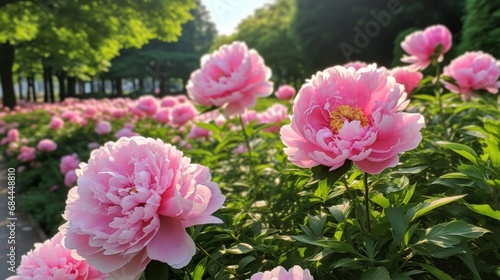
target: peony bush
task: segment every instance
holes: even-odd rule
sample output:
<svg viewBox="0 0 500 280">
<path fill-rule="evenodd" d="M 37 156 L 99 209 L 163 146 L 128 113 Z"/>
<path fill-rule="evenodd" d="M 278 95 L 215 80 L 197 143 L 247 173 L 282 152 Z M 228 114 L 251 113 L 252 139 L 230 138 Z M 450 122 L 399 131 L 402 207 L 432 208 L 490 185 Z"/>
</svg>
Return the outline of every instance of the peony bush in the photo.
<svg viewBox="0 0 500 280">
<path fill-rule="evenodd" d="M 18 206 L 30 212 L 52 238 L 23 257 L 14 279 L 127 279 L 494 279 L 499 277 L 500 215 L 500 99 L 497 95 L 499 66 L 498 60 L 480 51 L 463 54 L 444 66 L 442 60 L 451 47 L 451 36 L 446 27 L 438 25 L 408 35 L 401 45 L 407 53 L 402 61 L 413 65 L 390 69 L 358 61 L 319 70 L 298 89 L 282 87 L 273 92 L 269 69 L 258 53 L 237 41 L 205 56 L 188 84 L 188 96 L 124 98 L 96 100 L 67 99 L 59 104 L 22 103 L 16 110 L 0 112 L 0 150 L 7 166 L 17 168 Z M 426 76 L 420 71 L 430 65 L 435 68 L 435 76 Z"/>
</svg>

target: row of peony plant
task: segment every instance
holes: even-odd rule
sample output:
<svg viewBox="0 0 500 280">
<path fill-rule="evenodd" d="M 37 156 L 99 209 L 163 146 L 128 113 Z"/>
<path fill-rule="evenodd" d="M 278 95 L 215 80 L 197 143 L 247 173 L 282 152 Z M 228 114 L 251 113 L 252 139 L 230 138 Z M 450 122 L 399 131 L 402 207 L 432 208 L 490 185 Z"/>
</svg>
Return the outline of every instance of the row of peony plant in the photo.
<svg viewBox="0 0 500 280">
<path fill-rule="evenodd" d="M 432 157 L 415 159 L 426 154 L 421 131 L 426 125 L 433 139 L 444 140 L 443 146 L 470 160 L 475 152 L 451 141 L 461 139 L 451 125 L 451 120 L 469 107 L 450 113 L 446 100 L 453 100 L 453 95 L 443 94 L 443 85 L 466 101 L 481 89 L 495 94 L 499 86 L 500 66 L 494 58 L 482 52 L 470 52 L 452 61 L 441 74 L 439 62 L 451 47 L 451 34 L 445 27 L 437 25 L 409 35 L 401 45 L 409 55 L 401 59 L 413 65 L 390 70 L 358 62 L 321 70 L 303 85 L 293 102 L 293 114 L 288 116 L 288 102 L 273 105 L 262 112 L 249 110 L 261 99 L 272 94 L 271 72 L 256 51 L 248 49 L 244 43 L 236 42 L 202 58 L 201 68 L 193 73 L 187 87 L 190 100 L 183 96 L 169 97 L 159 100 L 152 98 L 78 101 L 69 100 L 57 105 L 26 104 L 12 112 L 2 112 L 4 120 L 22 115 L 25 123 L 3 122 L 2 127 L 6 157 L 15 158 L 19 172 L 34 172 L 52 159 L 51 168 L 64 175 L 64 183 L 68 188 L 63 224 L 53 238 L 38 246 L 23 259 L 14 279 L 32 279 L 37 275 L 55 279 L 158 279 L 168 274 L 200 279 L 206 272 L 216 279 L 228 277 L 259 279 L 312 279 L 313 274 L 323 277 L 344 277 L 343 269 L 363 279 L 403 279 L 423 273 L 418 267 L 443 280 L 450 276 L 428 261 L 428 257 L 437 258 L 462 254 L 467 240 L 476 239 L 493 230 L 448 217 L 444 222 L 420 219 L 435 209 L 463 199 L 464 195 L 433 197 L 425 201 L 415 197 L 415 185 L 431 185 L 429 175 L 437 176 L 442 182 L 454 178 L 430 167 L 423 173 Z M 261 216 L 264 206 L 278 211 L 277 217 L 288 222 L 290 217 L 276 192 L 297 196 L 305 204 L 291 207 L 307 211 L 278 233 L 266 232 L 265 237 L 283 240 L 283 249 L 294 253 L 282 253 L 281 264 L 300 255 L 306 261 L 316 263 L 314 273 L 295 264 L 258 273 L 257 267 L 267 267 L 265 263 L 246 270 L 244 266 L 257 260 L 252 254 L 239 259 L 235 269 L 228 258 L 216 257 L 227 243 L 233 245 L 227 251 L 232 254 L 259 253 L 257 238 L 250 244 L 243 242 L 245 235 L 236 236 L 232 222 L 238 227 L 238 216 L 231 217 L 238 205 L 245 205 L 252 222 L 261 224 L 261 231 L 271 230 L 272 219 Z M 493 201 L 498 201 L 498 191 L 494 187 L 500 176 L 492 170 L 484 181 Z M 224 232 L 220 226 L 201 226 L 224 222 L 234 243 L 225 238 L 213 248 L 209 241 Z M 498 158 L 494 160 L 496 139 L 493 131 L 488 155 L 481 160 L 497 169 Z M 435 97 L 410 102 L 410 92 L 432 88 Z M 306 200 L 292 185 L 317 187 L 313 195 L 321 200 Z M 470 206 L 471 210 L 498 221 L 498 211 Z M 291 87 L 282 87 L 275 93 L 278 98 L 291 99 L 295 93 Z M 437 69 L 435 79 L 424 79 L 420 71 L 431 65 Z M 349 255 L 329 266 L 327 257 L 339 253 Z M 310 226 L 300 225 L 303 235 L 288 236 L 299 231 L 293 227 L 302 218 Z M 426 120 L 428 108 L 419 108 L 423 103 L 432 106 L 435 120 Z M 445 153 L 442 158 L 449 166 L 458 160 Z M 27 125 L 40 118 L 47 120 L 41 127 Z M 415 174 L 415 183 L 410 185 L 408 179 L 400 174 Z M 50 185 L 49 191 L 67 194 L 56 185 Z M 268 187 L 290 187 L 290 193 L 285 190 L 262 190 Z M 326 222 L 325 206 L 336 221 Z M 75 145 L 74 140 L 83 136 L 86 146 Z M 479 275 L 470 261 L 465 261 L 475 277 Z M 285 164 L 286 159 L 310 173 Z M 196 262 L 193 272 L 186 269 L 194 258 Z M 250 200 L 253 205 L 243 204 L 236 196 Z M 197 105 L 209 107 L 204 113 L 198 113 Z M 177 147 L 163 141 L 143 136 L 167 139 Z M 196 257 L 196 251 L 206 255 L 202 260 Z M 401 154 L 406 152 L 406 163 L 401 161 Z M 388 191 L 395 183 L 400 187 L 396 190 Z M 421 189 L 420 195 L 434 195 Z M 448 249 L 437 256 L 438 248 Z M 89 158 L 81 164 L 79 156 Z M 409 153 L 413 148 L 423 153 Z M 287 155 L 280 161 L 280 151 Z M 70 143 L 61 149 L 59 143 Z M 411 104 L 411 112 L 403 112 Z M 273 147 L 284 148 L 277 153 Z"/>
</svg>

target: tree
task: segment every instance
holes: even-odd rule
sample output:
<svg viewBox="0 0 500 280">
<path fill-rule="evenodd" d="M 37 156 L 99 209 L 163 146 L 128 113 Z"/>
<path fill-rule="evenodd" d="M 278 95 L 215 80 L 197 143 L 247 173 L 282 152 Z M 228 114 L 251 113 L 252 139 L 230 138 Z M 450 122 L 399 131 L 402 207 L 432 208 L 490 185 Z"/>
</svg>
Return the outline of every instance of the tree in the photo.
<svg viewBox="0 0 500 280">
<path fill-rule="evenodd" d="M 394 42 L 397 35 L 405 29 L 414 28 L 422 29 L 430 25 L 440 23 L 448 26 L 456 38 L 461 28 L 461 16 L 463 12 L 463 1 L 449 0 L 437 1 L 431 0 L 409 1 L 390 0 L 386 1 L 356 0 L 318 0 L 313 3 L 308 0 L 295 0 L 297 8 L 292 24 L 292 29 L 303 55 L 307 56 L 307 72 L 311 73 L 338 64 L 344 64 L 349 61 L 358 60 L 369 62 L 376 62 L 380 65 L 391 66 Z"/>
<path fill-rule="evenodd" d="M 118 54 L 121 48 L 130 47 L 139 47 L 154 38 L 170 41 L 175 41 L 181 32 L 181 25 L 189 19 L 189 11 L 193 6 L 194 0 L 144 0 L 140 1 L 132 0 L 125 1 L 105 0 L 101 1 L 69 0 L 65 1 L 51 1 L 46 3 L 26 1 L 9 1 L 0 12 L 0 23 L 3 29 L 0 33 L 0 42 L 3 46 L 0 54 L 2 83 L 4 95 L 4 106 L 14 107 L 15 103 L 12 82 L 12 69 L 15 51 L 29 45 L 45 66 L 65 74 L 69 77 L 87 78 L 107 69 L 110 65 L 109 61 Z M 25 36 L 15 24 L 26 25 L 32 29 L 30 36 Z"/>
<path fill-rule="evenodd" d="M 496 0 L 472 0 L 474 1 L 468 0 L 466 3 L 466 14 L 463 29 L 463 38 L 460 47 L 461 51 L 481 50 L 491 54 L 495 57 L 500 59 L 500 51 L 499 47 L 500 41 L 500 28 L 498 28 L 498 24 L 500 21 L 500 1 Z"/>
</svg>

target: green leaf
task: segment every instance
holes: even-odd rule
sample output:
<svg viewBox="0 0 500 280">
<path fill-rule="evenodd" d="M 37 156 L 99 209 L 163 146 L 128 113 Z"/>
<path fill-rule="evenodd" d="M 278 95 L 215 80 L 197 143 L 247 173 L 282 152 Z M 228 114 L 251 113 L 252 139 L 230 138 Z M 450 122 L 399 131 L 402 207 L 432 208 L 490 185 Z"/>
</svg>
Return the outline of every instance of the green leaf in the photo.
<svg viewBox="0 0 500 280">
<path fill-rule="evenodd" d="M 321 165 L 317 166 L 311 168 L 313 181 L 314 180 L 320 180 L 327 179 L 328 186 L 332 186 L 337 180 L 351 169 L 352 165 L 352 161 L 348 160 L 346 160 L 344 164 L 340 167 L 334 170 L 330 171 L 330 167 Z"/>
<path fill-rule="evenodd" d="M 471 178 L 479 181 L 483 181 L 484 183 L 485 177 L 482 171 L 477 167 L 472 165 L 460 164 L 457 168 L 459 171 L 465 174 Z"/>
<path fill-rule="evenodd" d="M 376 268 L 372 268 L 366 271 L 362 274 L 360 279 L 363 280 L 391 280 L 390 274 L 389 273 L 385 267 L 374 267 Z"/>
<path fill-rule="evenodd" d="M 314 237 L 315 236 L 303 235 L 300 235 L 296 236 L 292 236 L 292 238 L 298 241 L 312 245 L 313 245 L 325 248 L 330 248 L 340 252 L 352 253 L 362 257 L 352 246 L 342 241 L 332 240 L 319 239 Z"/>
<path fill-rule="evenodd" d="M 484 153 L 488 155 L 488 157 L 491 162 L 493 167 L 498 168 L 500 168 L 500 154 L 499 143 L 495 141 L 487 140 L 485 141 L 486 145 L 487 146 L 483 148 Z"/>
<path fill-rule="evenodd" d="M 318 184 L 318 187 L 314 193 L 314 195 L 322 199 L 323 203 L 325 202 L 328 197 L 330 190 L 330 186 L 327 179 L 322 179 L 324 180 L 320 180 Z"/>
<path fill-rule="evenodd" d="M 254 247 L 249 244 L 245 243 L 239 243 L 227 249 L 227 252 L 233 254 L 244 254 L 252 251 Z"/>
<path fill-rule="evenodd" d="M 204 259 L 197 264 L 194 270 L 193 275 L 193 279 L 203 279 L 203 277 L 202 277 L 207 267 L 207 265 L 208 257 L 205 257 Z"/>
<path fill-rule="evenodd" d="M 428 271 L 440 280 L 453 280 L 453 278 L 451 276 L 444 272 L 434 266 L 426 264 L 420 263 L 418 263 L 422 268 Z"/>
<path fill-rule="evenodd" d="M 413 166 L 415 167 L 405 168 L 399 169 L 392 172 L 392 174 L 400 175 L 413 174 L 417 174 L 428 168 L 430 166 Z"/>
<path fill-rule="evenodd" d="M 309 216 L 309 224 L 312 231 L 316 236 L 321 237 L 323 232 L 323 230 L 326 220 L 326 215 L 323 213 L 319 214 L 321 215 L 313 216 Z"/>
<path fill-rule="evenodd" d="M 386 208 L 390 206 L 390 201 L 386 198 L 380 193 L 370 193 L 369 195 L 369 199 L 373 202 L 379 205 L 384 208 Z"/>
<path fill-rule="evenodd" d="M 437 144 L 445 148 L 450 149 L 456 153 L 462 156 L 472 162 L 472 163 L 477 164 L 477 160 L 478 156 L 476 152 L 470 147 L 462 144 L 455 143 L 443 141 L 438 141 Z"/>
<path fill-rule="evenodd" d="M 454 196 L 442 198 L 434 198 L 430 199 L 418 204 L 407 211 L 406 216 L 407 220 L 412 221 L 419 217 L 420 217 L 426 214 L 439 207 L 460 199 L 466 196 L 467 195 L 456 195 L 458 196 Z"/>
<path fill-rule="evenodd" d="M 402 208 L 394 208 L 390 207 L 385 209 L 386 216 L 388 219 L 392 227 L 392 232 L 394 240 L 397 244 L 401 244 L 407 228 L 408 226 L 408 222 L 407 222 L 405 214 Z"/>
<path fill-rule="evenodd" d="M 328 208 L 328 209 L 330 212 L 338 222 L 341 222 L 345 220 L 346 216 L 346 215 L 350 209 L 350 200 L 343 198 L 339 204 L 329 207 Z"/>
<path fill-rule="evenodd" d="M 481 205 L 471 204 L 465 203 L 466 206 L 471 210 L 477 213 L 485 216 L 490 217 L 497 220 L 500 220 L 500 211 L 496 210 L 493 210 L 490 205 L 486 204 L 479 204 Z"/>
<path fill-rule="evenodd" d="M 147 280 L 162 280 L 168 279 L 168 275 L 169 275 L 168 271 L 169 269 L 167 264 L 154 260 L 152 260 L 147 266 L 145 270 L 145 275 Z"/>
<path fill-rule="evenodd" d="M 430 228 L 426 229 L 426 233 L 421 238 L 415 245 L 429 243 L 439 247 L 446 248 L 451 248 L 460 243 L 465 239 L 472 239 L 477 238 L 490 231 L 486 229 L 469 224 L 461 220 L 456 220 L 445 223 L 438 224 Z"/>
</svg>

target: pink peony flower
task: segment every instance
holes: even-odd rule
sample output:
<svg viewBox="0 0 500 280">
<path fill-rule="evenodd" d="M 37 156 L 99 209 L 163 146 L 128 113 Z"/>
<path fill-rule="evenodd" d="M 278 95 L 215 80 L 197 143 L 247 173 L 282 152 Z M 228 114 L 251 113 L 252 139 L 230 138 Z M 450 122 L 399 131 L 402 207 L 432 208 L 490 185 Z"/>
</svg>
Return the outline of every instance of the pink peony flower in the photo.
<svg viewBox="0 0 500 280">
<path fill-rule="evenodd" d="M 410 55 L 402 57 L 401 61 L 407 63 L 411 63 L 410 67 L 415 70 L 424 69 L 430 64 L 433 56 L 437 56 L 436 58 L 438 62 L 441 62 L 445 53 L 449 51 L 452 45 L 452 35 L 448 28 L 442 25 L 433 25 L 422 31 L 417 31 L 412 33 L 405 37 L 404 41 L 401 44 L 402 49 Z"/>
<path fill-rule="evenodd" d="M 115 133 L 115 137 L 118 139 L 122 137 L 130 137 L 137 136 L 138 134 L 130 129 L 128 128 L 123 128 L 121 129 Z"/>
<path fill-rule="evenodd" d="M 18 167 L 17 170 L 18 173 L 22 173 L 26 170 L 26 166 L 22 165 Z"/>
<path fill-rule="evenodd" d="M 168 107 L 165 107 L 158 110 L 153 117 L 155 120 L 161 123 L 166 124 L 170 122 L 171 120 L 172 108 Z"/>
<path fill-rule="evenodd" d="M 19 141 L 19 131 L 17 129 L 13 128 L 8 131 L 7 136 L 8 142 L 15 142 Z"/>
<path fill-rule="evenodd" d="M 355 70 L 357 70 L 364 67 L 366 67 L 369 65 L 365 62 L 359 61 L 352 61 L 343 65 L 343 67 L 347 68 L 352 67 L 354 67 Z"/>
<path fill-rule="evenodd" d="M 170 96 L 165 96 L 161 101 L 161 107 L 173 107 L 179 103 L 177 100 L 177 98 Z"/>
<path fill-rule="evenodd" d="M 76 174 L 75 170 L 71 170 L 66 173 L 64 178 L 64 182 L 66 186 L 71 188 L 71 187 L 75 186 L 75 182 L 76 183 L 78 178 Z"/>
<path fill-rule="evenodd" d="M 279 123 L 282 121 L 289 119 L 288 111 L 287 107 L 278 103 L 273 105 L 272 106 L 262 113 L 258 115 L 258 123 L 261 124 L 270 124 Z M 280 128 L 280 126 L 272 126 L 274 127 L 270 127 L 266 128 L 266 131 L 271 132 L 278 132 Z"/>
<path fill-rule="evenodd" d="M 417 86 L 422 79 L 423 78 L 423 74 L 421 72 L 415 71 L 408 67 L 396 67 L 392 69 L 389 72 L 391 76 L 393 76 L 396 80 L 396 82 L 401 84 L 405 86 L 405 91 L 408 95 L 408 96 L 412 93 L 413 89 Z"/>
<path fill-rule="evenodd" d="M 143 96 L 138 100 L 136 108 L 150 116 L 151 116 L 155 114 L 158 109 L 158 103 L 156 99 L 154 97 L 150 96 Z"/>
<path fill-rule="evenodd" d="M 87 145 L 88 149 L 92 150 L 97 148 L 101 146 L 99 143 L 95 142 L 91 142 Z"/>
<path fill-rule="evenodd" d="M 270 271 L 263 272 L 259 272 L 251 276 L 250 280 L 313 280 L 313 277 L 308 269 L 303 269 L 297 265 L 287 271 L 284 267 L 279 266 Z"/>
<path fill-rule="evenodd" d="M 53 141 L 49 139 L 43 139 L 38 142 L 37 147 L 38 150 L 46 152 L 51 152 L 57 149 L 57 144 Z"/>
<path fill-rule="evenodd" d="M 80 162 L 77 155 L 75 154 L 70 154 L 72 155 L 67 155 L 62 157 L 60 163 L 60 170 L 62 174 L 65 174 L 72 170 L 74 170 L 79 166 Z"/>
<path fill-rule="evenodd" d="M 207 137 L 210 133 L 210 131 L 202 128 L 198 126 L 194 125 L 191 128 L 190 132 L 188 133 L 187 137 L 192 139 L 201 138 Z"/>
<path fill-rule="evenodd" d="M 346 160 L 352 160 L 362 171 L 377 175 L 386 168 L 395 166 L 399 160 L 398 154 L 417 147 L 422 138 L 420 131 L 424 124 L 423 115 L 400 112 L 408 105 L 402 85 L 396 83 L 394 78 L 390 76 L 385 68 L 377 69 L 375 64 L 357 71 L 353 68 L 346 68 L 339 66 L 333 67 L 317 73 L 301 89 L 295 100 L 291 124 L 283 126 L 280 131 L 282 140 L 286 144 L 285 152 L 288 156 L 290 161 L 303 168 L 309 168 L 319 165 L 329 166 L 332 171 L 342 166 Z"/>
<path fill-rule="evenodd" d="M 191 103 L 187 102 L 186 103 L 182 103 L 175 106 L 172 110 L 172 124 L 176 125 L 181 126 L 185 124 L 189 121 L 195 118 L 198 114 L 197 110 L 196 109 Z"/>
<path fill-rule="evenodd" d="M 7 280 L 51 279 L 56 280 L 62 279 L 67 280 L 103 280 L 107 279 L 107 274 L 100 272 L 94 267 L 88 264 L 87 261 L 76 255 L 76 252 L 66 249 L 61 243 L 64 235 L 60 232 L 53 237 L 43 243 L 34 243 L 35 248 L 22 257 L 21 262 L 16 271 L 17 275 L 7 278 Z"/>
<path fill-rule="evenodd" d="M 283 85 L 279 87 L 275 94 L 278 99 L 285 100 L 292 99 L 294 96 L 296 92 L 295 88 L 289 85 Z"/>
<path fill-rule="evenodd" d="M 258 119 L 258 114 L 256 111 L 252 110 L 245 110 L 245 111 L 242 115 L 241 113 L 241 118 L 243 122 L 245 125 L 250 123 Z"/>
<path fill-rule="evenodd" d="M 20 153 L 17 158 L 20 161 L 26 162 L 35 159 L 36 155 L 36 150 L 34 147 L 22 146 L 20 149 Z"/>
<path fill-rule="evenodd" d="M 474 52 L 467 52 L 451 61 L 451 62 L 448 66 L 444 68 L 444 75 L 454 78 L 459 87 L 443 80 L 443 82 L 446 88 L 453 92 L 461 93 L 464 101 L 468 99 L 468 97 L 473 96 L 475 91 L 482 89 L 484 89 L 493 94 L 496 94 L 500 85 L 499 79 L 500 75 L 500 62 L 489 54 L 479 51 Z"/>
<path fill-rule="evenodd" d="M 269 80 L 271 76 L 271 70 L 265 66 L 263 59 L 255 50 L 248 50 L 247 45 L 243 42 L 234 42 L 230 45 L 222 45 L 219 50 L 210 55 L 203 56 L 201 60 L 201 68 L 193 72 L 186 87 L 190 98 L 203 105 L 220 107 L 225 105 L 225 114 L 228 116 L 241 113 L 247 108 L 253 107 L 256 103 L 256 98 L 268 96 L 272 93 L 273 85 Z"/>
<path fill-rule="evenodd" d="M 110 272 L 112 276 L 127 274 L 130 279 L 137 279 L 151 259 L 166 263 L 175 268 L 180 268 L 188 264 L 195 253 L 195 244 L 184 228 L 196 225 L 222 222 L 211 214 L 221 207 L 225 199 L 216 183 L 212 182 L 210 172 L 206 167 L 190 163 L 190 159 L 186 157 L 174 147 L 159 140 L 137 136 L 129 138 L 122 138 L 115 142 L 108 142 L 102 147 L 92 152 L 88 164 L 81 164 L 78 170 L 78 186 L 69 191 L 64 217 L 68 222 L 60 228 L 66 232 L 65 246 L 75 250 L 90 263 L 103 272 Z"/>
<path fill-rule="evenodd" d="M 102 135 L 110 133 L 112 129 L 112 125 L 109 122 L 105 121 L 99 121 L 96 125 L 95 132 L 100 135 Z"/>
<path fill-rule="evenodd" d="M 64 120 L 59 117 L 55 116 L 54 115 L 51 119 L 49 126 L 50 129 L 55 130 L 62 128 L 64 125 Z"/>
</svg>

